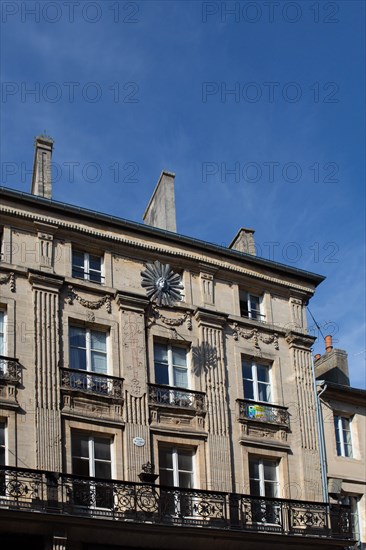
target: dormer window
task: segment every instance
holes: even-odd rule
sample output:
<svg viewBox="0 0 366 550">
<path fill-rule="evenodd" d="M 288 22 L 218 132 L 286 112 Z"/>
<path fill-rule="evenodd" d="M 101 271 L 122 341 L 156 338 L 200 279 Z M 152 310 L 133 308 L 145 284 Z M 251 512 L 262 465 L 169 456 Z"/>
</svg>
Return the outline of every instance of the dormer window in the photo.
<svg viewBox="0 0 366 550">
<path fill-rule="evenodd" d="M 81 252 L 73 250 L 72 255 L 72 276 L 76 278 L 87 280 L 100 284 L 104 282 L 103 268 L 103 264 L 102 257 L 84 252 Z"/>
<path fill-rule="evenodd" d="M 242 317 L 253 319 L 255 320 L 264 321 L 265 317 L 263 313 L 262 301 L 262 297 L 257 295 L 252 294 L 245 291 L 240 291 L 240 313 Z"/>
</svg>

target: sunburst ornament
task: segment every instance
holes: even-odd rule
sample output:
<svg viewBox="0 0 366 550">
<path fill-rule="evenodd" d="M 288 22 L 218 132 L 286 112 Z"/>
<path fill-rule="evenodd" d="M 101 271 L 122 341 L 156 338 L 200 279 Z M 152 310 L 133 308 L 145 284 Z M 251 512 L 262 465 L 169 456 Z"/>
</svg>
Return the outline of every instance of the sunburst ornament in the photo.
<svg viewBox="0 0 366 550">
<path fill-rule="evenodd" d="M 161 264 L 157 259 L 155 262 L 146 264 L 146 269 L 141 272 L 142 280 L 142 287 L 146 288 L 146 293 L 150 300 L 155 302 L 159 306 L 173 306 L 175 302 L 178 302 L 182 300 L 181 290 L 184 288 L 181 280 L 181 276 L 172 270 L 169 264 Z"/>
</svg>

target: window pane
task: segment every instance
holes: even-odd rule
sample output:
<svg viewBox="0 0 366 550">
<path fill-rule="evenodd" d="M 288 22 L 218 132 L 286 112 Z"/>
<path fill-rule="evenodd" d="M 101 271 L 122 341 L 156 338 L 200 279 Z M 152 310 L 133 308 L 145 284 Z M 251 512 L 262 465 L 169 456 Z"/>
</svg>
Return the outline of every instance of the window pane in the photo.
<svg viewBox="0 0 366 550">
<path fill-rule="evenodd" d="M 179 451 L 178 454 L 178 468 L 179 470 L 183 470 L 191 472 L 192 470 L 192 452 L 190 451 Z"/>
<path fill-rule="evenodd" d="M 258 383 L 258 397 L 259 401 L 269 402 L 270 398 L 270 386 L 267 384 Z"/>
<path fill-rule="evenodd" d="M 84 254 L 79 252 L 73 251 L 72 256 L 72 262 L 73 268 L 75 267 L 84 268 Z"/>
<path fill-rule="evenodd" d="M 0 447 L 0 465 L 3 466 L 5 465 L 5 449 L 4 447 Z"/>
<path fill-rule="evenodd" d="M 86 370 L 86 350 L 74 348 L 70 348 L 70 368 L 82 370 Z"/>
<path fill-rule="evenodd" d="M 167 348 L 167 346 L 162 344 L 155 343 L 154 346 L 154 356 L 155 362 L 161 362 L 168 363 Z"/>
<path fill-rule="evenodd" d="M 173 360 L 173 365 L 181 366 L 185 367 L 186 365 L 186 351 L 184 348 L 174 347 L 172 348 Z"/>
<path fill-rule="evenodd" d="M 267 461 L 263 461 L 264 471 L 264 479 L 268 481 L 275 481 L 277 480 L 276 475 L 276 462 Z"/>
<path fill-rule="evenodd" d="M 247 379 L 252 379 L 252 367 L 251 363 L 247 361 L 243 361 L 243 366 L 242 364 L 243 372 L 243 377 Z"/>
<path fill-rule="evenodd" d="M 73 474 L 83 476 L 90 476 L 89 465 L 89 461 L 84 459 L 73 457 L 72 464 L 72 466 Z"/>
<path fill-rule="evenodd" d="M 91 331 L 91 349 L 106 352 L 106 344 L 107 336 L 105 332 L 99 331 Z"/>
<path fill-rule="evenodd" d="M 269 382 L 269 371 L 268 367 L 261 365 L 257 365 L 257 377 L 258 381 L 263 382 Z"/>
<path fill-rule="evenodd" d="M 101 258 L 97 256 L 95 256 L 89 255 L 89 268 L 93 270 L 100 271 L 101 271 Z"/>
<path fill-rule="evenodd" d="M 172 452 L 170 449 L 166 449 L 162 448 L 163 449 L 159 449 L 159 464 L 160 468 L 171 468 L 173 467 L 172 460 Z"/>
<path fill-rule="evenodd" d="M 174 370 L 174 386 L 180 387 L 183 388 L 187 388 L 188 386 L 187 369 L 184 369 L 175 367 Z"/>
<path fill-rule="evenodd" d="M 168 471 L 169 470 L 164 470 L 160 469 L 159 472 L 159 484 L 163 485 L 172 486 L 173 486 L 173 472 L 172 470 Z"/>
<path fill-rule="evenodd" d="M 250 479 L 250 494 L 254 496 L 260 496 L 260 484 L 259 480 Z"/>
<path fill-rule="evenodd" d="M 102 374 L 106 374 L 107 372 L 107 366 L 106 355 L 101 353 L 95 352 L 91 352 L 91 370 L 98 373 Z"/>
<path fill-rule="evenodd" d="M 267 497 L 276 498 L 277 496 L 277 490 L 278 486 L 277 483 L 272 483 L 266 482 L 265 485 L 265 495 L 263 495 Z"/>
<path fill-rule="evenodd" d="M 91 271 L 93 270 L 89 271 L 89 280 L 93 282 L 101 282 L 101 273 L 96 271 Z"/>
<path fill-rule="evenodd" d="M 98 477 L 104 479 L 111 479 L 111 464 L 108 462 L 102 462 L 96 461 L 95 464 L 95 477 Z"/>
<path fill-rule="evenodd" d="M 73 456 L 78 457 L 88 457 L 89 455 L 89 440 L 87 436 L 84 436 L 80 434 L 72 434 L 72 452 Z"/>
<path fill-rule="evenodd" d="M 111 459 L 110 445 L 110 441 L 109 439 L 101 438 L 96 438 L 98 437 L 94 438 L 94 454 L 96 459 L 100 459 L 109 460 Z"/>
<path fill-rule="evenodd" d="M 250 299 L 250 306 L 252 310 L 257 310 L 259 313 L 260 303 L 259 297 L 253 296 L 251 296 Z"/>
<path fill-rule="evenodd" d="M 254 395 L 253 382 L 251 381 L 244 380 L 244 398 L 247 399 L 254 399 Z"/>
<path fill-rule="evenodd" d="M 179 487 L 184 488 L 192 488 L 193 486 L 193 482 L 192 477 L 193 477 L 191 473 L 185 473 L 179 472 Z"/>
<path fill-rule="evenodd" d="M 247 300 L 241 300 L 240 303 L 240 308 L 241 316 L 246 317 L 250 316 L 249 315 L 249 312 L 248 307 Z"/>
<path fill-rule="evenodd" d="M 250 459 L 249 464 L 249 468 L 250 478 L 254 478 L 258 479 L 259 477 L 259 464 L 257 460 Z"/>
<path fill-rule="evenodd" d="M 0 427 L 0 446 L 3 445 L 5 445 L 5 428 L 4 424 L 1 424 Z"/>
<path fill-rule="evenodd" d="M 156 363 L 155 361 L 155 382 L 158 384 L 162 384 L 169 385 L 169 380 L 168 367 L 166 364 Z"/>
<path fill-rule="evenodd" d="M 69 329 L 69 336 L 70 346 L 77 347 L 86 348 L 86 333 L 85 329 L 77 327 L 70 326 Z"/>
</svg>

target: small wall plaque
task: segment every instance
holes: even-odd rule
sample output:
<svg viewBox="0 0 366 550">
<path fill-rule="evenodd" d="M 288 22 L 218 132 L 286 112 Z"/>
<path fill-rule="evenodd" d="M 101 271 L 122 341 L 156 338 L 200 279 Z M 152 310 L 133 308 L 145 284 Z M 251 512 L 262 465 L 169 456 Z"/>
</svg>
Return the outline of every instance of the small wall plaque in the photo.
<svg viewBox="0 0 366 550">
<path fill-rule="evenodd" d="M 145 440 L 143 438 L 139 437 L 135 437 L 133 440 L 133 443 L 135 446 L 142 447 L 145 445 Z"/>
</svg>

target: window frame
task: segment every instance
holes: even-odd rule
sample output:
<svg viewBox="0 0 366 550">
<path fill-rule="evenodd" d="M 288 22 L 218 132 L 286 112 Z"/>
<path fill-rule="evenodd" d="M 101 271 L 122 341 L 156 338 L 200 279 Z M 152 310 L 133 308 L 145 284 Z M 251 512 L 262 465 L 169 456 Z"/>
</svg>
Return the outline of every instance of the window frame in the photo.
<svg viewBox="0 0 366 550">
<path fill-rule="evenodd" d="M 83 437 L 88 439 L 88 451 L 89 477 L 97 477 L 95 474 L 95 462 L 103 462 L 110 464 L 110 478 L 101 478 L 106 480 L 113 479 L 113 446 L 114 440 L 113 436 L 90 432 L 85 432 L 77 430 L 72 430 L 71 435 L 71 455 L 72 473 L 75 475 L 81 475 L 74 472 L 73 462 L 74 458 L 82 459 L 86 461 L 86 457 L 78 456 L 74 455 L 73 446 L 73 437 Z M 103 439 L 109 442 L 110 460 L 95 459 L 95 439 L 99 439 Z"/>
<path fill-rule="evenodd" d="M 105 284 L 104 261 L 104 255 L 94 254 L 89 252 L 85 252 L 77 249 L 72 248 L 71 268 L 72 272 L 72 277 L 77 279 L 84 280 L 101 285 Z M 90 266 L 90 257 L 95 257 L 100 259 L 100 265 L 101 263 L 100 272 L 100 280 L 98 281 L 90 278 L 90 270 L 94 273 L 99 273 L 99 270 L 91 269 Z M 74 272 L 74 254 L 83 255 L 83 276 L 77 276 Z M 79 269 L 81 269 L 80 266 L 75 266 Z"/>
<path fill-rule="evenodd" d="M 195 488 L 196 482 L 196 449 L 191 447 L 186 447 L 179 445 L 172 445 L 164 444 L 158 446 L 159 466 L 159 481 L 161 485 L 161 470 L 172 472 L 173 474 L 173 485 L 167 485 L 170 487 L 174 487 L 178 488 L 187 489 L 186 487 L 182 487 L 179 483 L 179 473 L 191 473 L 191 484 L 192 486 L 187 488 Z M 179 470 L 179 451 L 189 452 L 191 456 L 191 470 Z M 160 452 L 164 450 L 170 452 L 172 459 L 172 468 L 162 468 L 160 464 Z"/>
<path fill-rule="evenodd" d="M 269 498 L 279 498 L 280 489 L 279 470 L 280 466 L 280 462 L 278 459 L 270 457 L 265 457 L 253 456 L 249 458 L 249 482 L 255 481 L 259 482 L 259 489 L 260 495 L 253 495 L 251 488 L 250 487 L 250 492 L 251 496 L 266 498 L 266 483 L 271 485 L 271 486 L 275 487 L 275 495 Z M 275 463 L 275 481 L 270 480 L 265 478 L 264 470 L 265 462 L 270 463 L 268 462 Z M 250 474 L 250 463 L 258 462 L 258 469 L 259 475 L 258 479 L 256 478 L 252 478 Z"/>
<path fill-rule="evenodd" d="M 106 376 L 110 375 L 111 369 L 110 337 L 110 333 L 108 329 L 104 328 L 102 329 L 90 327 L 84 327 L 79 325 L 75 323 L 70 323 L 68 332 L 69 358 L 69 368 L 80 371 L 80 372 L 100 374 Z M 104 373 L 100 373 L 97 371 L 92 370 L 92 354 L 91 341 L 92 339 L 91 334 L 94 332 L 104 333 L 106 337 L 106 351 L 102 352 L 97 349 L 98 353 L 105 353 L 105 358 L 106 370 Z M 85 340 L 86 344 L 85 351 L 85 359 L 86 369 L 81 369 L 76 367 L 72 365 L 71 352 L 72 348 L 80 349 L 84 349 L 84 348 L 73 346 L 71 344 L 71 335 L 70 328 L 76 328 L 85 331 Z"/>
<path fill-rule="evenodd" d="M 252 293 L 242 289 L 239 289 L 240 314 L 241 317 L 258 321 L 265 321 L 266 315 L 265 317 L 263 306 L 263 294 L 259 295 Z M 258 299 L 258 309 L 253 309 L 251 303 L 252 299 Z M 249 313 L 246 315 L 243 314 L 243 310 L 242 303 L 246 303 L 246 307 Z"/>
<path fill-rule="evenodd" d="M 266 363 L 267 362 L 260 363 L 254 359 L 242 355 L 242 382 L 244 397 L 245 401 L 246 400 L 263 403 L 274 404 L 273 395 L 272 364 Z M 266 387 L 269 388 L 269 396 L 268 400 L 264 401 L 259 398 L 259 384 L 266 384 Z M 268 375 L 268 382 L 258 381 L 258 367 L 263 367 L 267 369 Z M 245 382 L 246 380 L 252 383 L 253 393 L 253 398 L 247 397 L 245 394 Z M 249 363 L 251 368 L 252 378 L 245 378 L 244 373 L 244 364 L 245 362 Z"/>
<path fill-rule="evenodd" d="M 162 342 L 158 340 L 154 340 L 153 345 L 154 378 L 155 383 L 159 385 L 165 385 L 169 387 L 173 387 L 180 388 L 188 390 L 192 389 L 191 386 L 191 378 L 189 375 L 190 370 L 189 357 L 189 349 L 184 346 L 175 345 L 170 342 Z M 185 368 L 187 380 L 187 385 L 185 388 L 182 386 L 177 386 L 174 382 L 174 376 L 175 378 L 174 369 L 175 366 L 173 362 L 173 348 L 177 348 L 181 349 L 185 351 Z M 161 363 L 162 362 L 155 359 L 155 346 L 157 345 L 166 347 L 167 351 L 168 378 L 168 384 L 162 384 L 159 382 L 157 382 L 157 374 L 156 363 Z M 183 368 L 179 365 L 176 365 L 176 367 Z"/>
<path fill-rule="evenodd" d="M 353 446 L 352 427 L 352 418 L 341 413 L 336 413 L 338 414 L 334 414 L 334 421 L 336 449 L 336 454 L 341 457 L 348 458 L 354 458 Z M 348 432 L 350 441 L 348 444 L 345 440 L 344 436 L 344 432 Z M 347 421 L 346 422 L 349 428 L 345 430 L 343 426 L 343 421 Z M 350 454 L 347 454 L 347 450 L 348 446 L 350 450 Z"/>
</svg>

